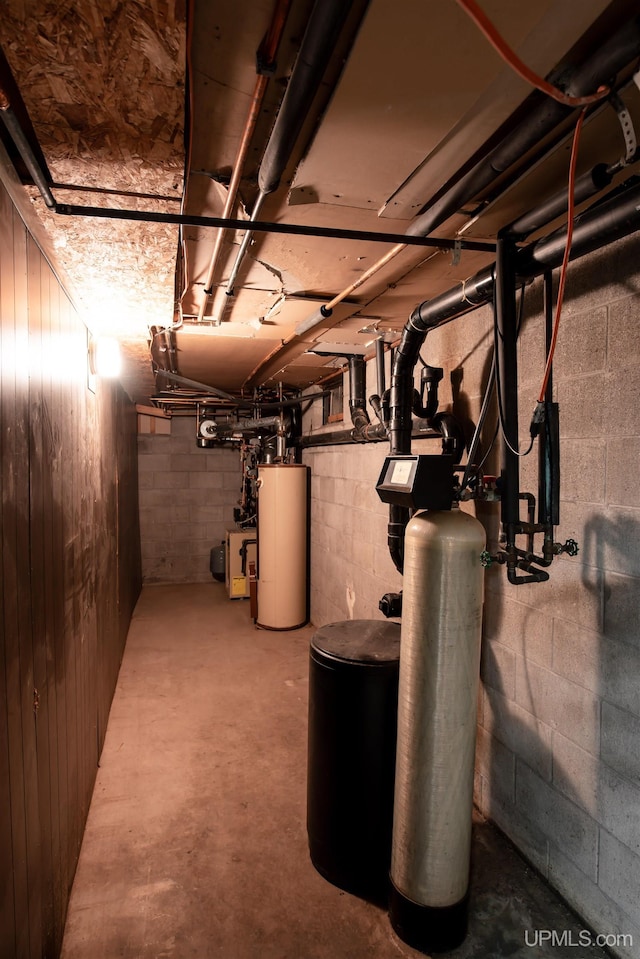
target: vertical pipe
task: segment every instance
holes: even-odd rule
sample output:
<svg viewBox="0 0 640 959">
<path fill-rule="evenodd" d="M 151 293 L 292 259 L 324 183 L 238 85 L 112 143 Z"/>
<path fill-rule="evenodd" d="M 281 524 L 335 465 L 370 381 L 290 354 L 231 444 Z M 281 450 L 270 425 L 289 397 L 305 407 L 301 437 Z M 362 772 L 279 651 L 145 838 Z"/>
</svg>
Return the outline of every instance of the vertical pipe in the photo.
<svg viewBox="0 0 640 959">
<path fill-rule="evenodd" d="M 376 360 L 377 382 L 377 393 L 379 397 L 382 397 L 385 391 L 386 386 L 385 367 L 385 346 L 383 338 L 376 339 Z"/>
<path fill-rule="evenodd" d="M 519 522 L 518 408 L 517 383 L 517 312 L 515 291 L 516 285 L 515 260 L 516 248 L 514 242 L 499 236 L 497 245 L 495 304 L 496 344 L 499 375 L 497 379 L 500 409 L 503 431 L 503 464 L 501 476 L 501 517 L 506 536 L 507 552 L 515 547 L 516 528 Z M 515 569 L 515 555 L 512 562 Z"/>
<path fill-rule="evenodd" d="M 553 274 L 551 270 L 546 270 L 543 276 L 544 311 L 545 323 L 545 356 L 547 356 L 551 347 L 553 331 L 554 308 L 553 303 Z M 553 398 L 553 367 L 549 372 L 545 397 L 546 402 L 551 402 Z"/>
<path fill-rule="evenodd" d="M 255 130 L 271 71 L 274 66 L 276 53 L 284 30 L 291 0 L 277 0 L 269 30 L 265 36 L 257 55 L 257 68 L 258 72 L 248 113 L 235 160 L 222 217 L 226 218 L 230 216 L 236 200 L 252 136 Z M 219 260 L 225 232 L 221 227 L 217 234 L 206 278 L 203 298 L 199 308 L 198 322 L 203 320 L 208 300 L 213 291 L 212 287 L 216 268 Z M 219 326 L 221 313 L 216 321 Z"/>
<path fill-rule="evenodd" d="M 539 439 L 538 486 L 538 522 L 545 525 L 545 559 L 550 560 L 553 554 L 553 527 L 559 524 L 559 405 L 553 402 L 553 373 L 551 369 L 548 379 L 544 400 L 545 412 Z M 552 271 L 545 271 L 544 279 L 545 348 L 548 355 L 552 338 L 554 305 Z"/>
<path fill-rule="evenodd" d="M 351 413 L 353 419 L 353 411 L 359 409 L 364 410 L 366 405 L 365 391 L 366 364 L 363 356 L 357 355 L 351 355 L 348 357 L 349 365 L 349 377 L 350 397 L 349 404 Z"/>
</svg>

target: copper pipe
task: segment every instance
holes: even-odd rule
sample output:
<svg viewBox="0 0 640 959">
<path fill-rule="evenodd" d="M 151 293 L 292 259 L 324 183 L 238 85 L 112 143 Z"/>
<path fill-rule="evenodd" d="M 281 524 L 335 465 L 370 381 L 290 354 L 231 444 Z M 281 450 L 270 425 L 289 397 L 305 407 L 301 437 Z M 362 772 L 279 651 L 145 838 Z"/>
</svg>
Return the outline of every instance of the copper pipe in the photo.
<svg viewBox="0 0 640 959">
<path fill-rule="evenodd" d="M 259 115 L 269 78 L 269 71 L 273 64 L 277 48 L 282 36 L 291 0 L 278 0 L 269 29 L 258 52 L 258 68 L 263 71 L 257 76 L 249 109 L 235 161 L 222 217 L 229 217 L 236 200 L 246 158 Z M 220 256 L 225 230 L 221 228 L 217 234 L 207 274 L 203 297 L 198 314 L 198 321 L 202 322 L 208 301 L 213 292 L 212 287 L 215 272 Z"/>
<path fill-rule="evenodd" d="M 367 281 L 406 248 L 406 244 L 398 243 L 352 283 L 323 306 L 328 316 L 331 310 Z M 264 358 L 258 364 L 251 372 L 243 384 L 243 388 L 252 383 L 257 376 L 281 350 L 282 350 L 300 335 L 294 331 L 280 343 Z M 323 315 L 318 315 L 318 325 L 323 322 Z"/>
<path fill-rule="evenodd" d="M 396 245 L 362 274 L 351 284 L 334 297 L 330 302 L 324 305 L 326 310 L 331 310 L 378 272 L 407 247 L 405 243 L 400 243 Z"/>
</svg>

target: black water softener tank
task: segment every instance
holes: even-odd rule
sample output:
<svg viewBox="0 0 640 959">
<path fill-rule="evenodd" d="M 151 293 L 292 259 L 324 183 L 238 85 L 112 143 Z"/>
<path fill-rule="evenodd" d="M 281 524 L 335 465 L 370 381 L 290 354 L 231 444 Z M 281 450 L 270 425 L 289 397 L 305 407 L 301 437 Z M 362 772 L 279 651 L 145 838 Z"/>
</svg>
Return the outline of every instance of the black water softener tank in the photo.
<svg viewBox="0 0 640 959">
<path fill-rule="evenodd" d="M 355 620 L 325 625 L 313 635 L 310 650 L 307 807 L 307 826 L 311 860 L 318 871 L 333 884 L 371 901 L 386 905 L 391 848 L 397 717 L 400 625 L 386 621 Z"/>
</svg>

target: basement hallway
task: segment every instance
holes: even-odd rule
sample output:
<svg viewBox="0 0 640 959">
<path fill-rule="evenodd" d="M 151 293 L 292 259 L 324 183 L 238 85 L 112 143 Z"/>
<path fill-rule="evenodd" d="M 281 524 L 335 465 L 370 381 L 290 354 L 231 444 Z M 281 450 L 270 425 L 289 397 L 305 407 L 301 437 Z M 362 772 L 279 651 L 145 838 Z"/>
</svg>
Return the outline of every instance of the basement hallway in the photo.
<svg viewBox="0 0 640 959">
<path fill-rule="evenodd" d="M 314 870 L 308 858 L 305 823 L 308 647 L 313 627 L 279 633 L 254 628 L 246 601 L 229 602 L 222 583 L 145 587 L 131 624 L 70 903 L 62 959 L 386 959 L 420 956 L 394 936 L 385 911 L 333 887 Z M 539 956 L 574 957 L 582 926 L 492 827 L 480 820 L 475 825 L 470 933 L 462 947 L 449 955 L 462 959 Z M 533 943 L 540 930 L 555 930 L 565 944 Z M 604 957 L 603 950 L 587 945 L 579 951 L 580 959 Z"/>
</svg>

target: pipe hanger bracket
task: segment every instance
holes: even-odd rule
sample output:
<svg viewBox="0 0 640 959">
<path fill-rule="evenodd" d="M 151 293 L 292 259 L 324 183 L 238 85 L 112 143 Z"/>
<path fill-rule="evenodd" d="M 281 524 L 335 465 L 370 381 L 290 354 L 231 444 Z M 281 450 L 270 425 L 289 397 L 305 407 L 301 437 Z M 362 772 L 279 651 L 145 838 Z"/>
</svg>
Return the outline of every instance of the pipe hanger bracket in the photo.
<svg viewBox="0 0 640 959">
<path fill-rule="evenodd" d="M 629 111 L 625 103 L 617 93 L 613 93 L 609 96 L 609 100 L 618 117 L 624 138 L 626 151 L 624 156 L 620 158 L 619 167 L 623 167 L 628 165 L 635 159 L 637 151 L 637 139 L 632 119 Z"/>
</svg>

